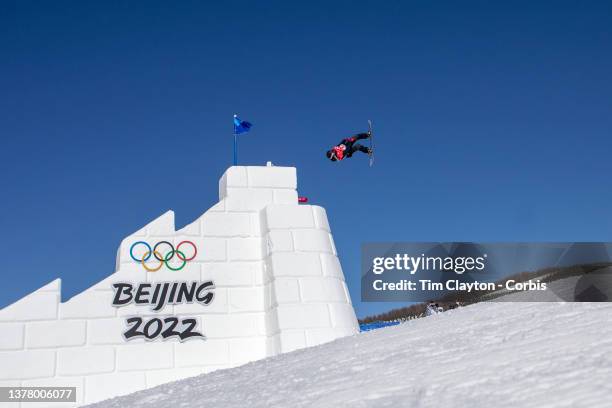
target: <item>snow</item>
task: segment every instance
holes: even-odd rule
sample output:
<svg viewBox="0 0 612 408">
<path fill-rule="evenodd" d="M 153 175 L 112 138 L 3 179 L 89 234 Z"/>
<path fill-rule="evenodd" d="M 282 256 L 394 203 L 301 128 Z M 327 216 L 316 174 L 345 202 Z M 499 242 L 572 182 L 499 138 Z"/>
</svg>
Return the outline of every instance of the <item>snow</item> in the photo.
<svg viewBox="0 0 612 408">
<path fill-rule="evenodd" d="M 536 303 L 486 302 L 465 307 L 398 325 L 343 338 L 320 346 L 304 349 L 233 368 L 194 377 L 98 403 L 92 406 L 103 408 L 164 406 L 183 407 L 400 407 L 608 407 L 612 398 L 612 303 Z"/>
</svg>

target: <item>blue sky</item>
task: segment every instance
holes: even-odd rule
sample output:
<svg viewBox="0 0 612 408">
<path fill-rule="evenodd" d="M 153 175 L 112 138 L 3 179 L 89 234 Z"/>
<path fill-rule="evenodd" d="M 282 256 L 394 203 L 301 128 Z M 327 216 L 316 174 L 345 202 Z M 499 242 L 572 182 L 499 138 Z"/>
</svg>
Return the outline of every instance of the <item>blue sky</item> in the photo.
<svg viewBox="0 0 612 408">
<path fill-rule="evenodd" d="M 169 209 L 175 210 L 178 228 L 189 223 L 217 201 L 217 180 L 232 160 L 231 124 L 234 111 L 255 124 L 252 132 L 240 139 L 240 162 L 263 165 L 266 161 L 298 167 L 299 193 L 327 209 L 346 276 L 359 317 L 398 305 L 359 302 L 360 244 L 371 241 L 544 241 L 611 241 L 612 55 L 612 7 L 609 2 L 455 2 L 451 1 L 327 2 L 49 2 L 3 1 L 0 5 L 0 131 L 2 159 L 0 163 L 0 246 L 5 249 L 1 271 L 0 308 L 55 278 L 62 277 L 64 300 L 108 275 L 113 270 L 116 248 L 123 237 Z M 340 163 L 327 162 L 323 151 L 340 139 L 365 128 L 368 117 L 374 120 L 377 140 L 376 165 L 370 169 L 362 156 Z"/>
</svg>

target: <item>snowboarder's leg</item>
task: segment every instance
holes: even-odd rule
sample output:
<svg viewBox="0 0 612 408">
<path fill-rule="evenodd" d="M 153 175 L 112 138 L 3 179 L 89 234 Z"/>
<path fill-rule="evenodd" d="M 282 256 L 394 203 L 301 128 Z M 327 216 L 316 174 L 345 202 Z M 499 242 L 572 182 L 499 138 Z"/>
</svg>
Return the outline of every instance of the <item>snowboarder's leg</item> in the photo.
<svg viewBox="0 0 612 408">
<path fill-rule="evenodd" d="M 371 136 L 370 135 L 369 133 L 359 133 L 354 136 L 355 140 L 360 140 L 367 139 Z"/>
<path fill-rule="evenodd" d="M 354 152 L 359 151 L 360 151 L 367 154 L 370 154 L 370 149 L 367 147 L 357 143 L 356 143 L 351 146 L 351 156 Z"/>
<path fill-rule="evenodd" d="M 360 134 L 355 134 L 355 135 L 349 138 L 344 139 L 342 142 L 343 144 L 347 145 L 355 142 L 358 140 L 368 139 L 370 136 L 370 134 L 368 133 L 358 133 Z"/>
</svg>

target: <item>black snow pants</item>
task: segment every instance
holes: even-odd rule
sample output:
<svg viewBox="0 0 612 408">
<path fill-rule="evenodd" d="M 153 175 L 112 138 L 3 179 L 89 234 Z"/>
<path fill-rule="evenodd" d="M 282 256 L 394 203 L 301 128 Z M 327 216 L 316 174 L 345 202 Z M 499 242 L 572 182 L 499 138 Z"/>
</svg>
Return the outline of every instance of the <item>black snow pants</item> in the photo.
<svg viewBox="0 0 612 408">
<path fill-rule="evenodd" d="M 346 146 L 345 155 L 350 158 L 355 152 L 360 151 L 367 154 L 369 150 L 368 148 L 356 142 L 360 140 L 368 139 L 371 136 L 367 133 L 360 133 L 348 138 L 346 138 L 341 141 L 340 144 L 344 144 Z"/>
</svg>

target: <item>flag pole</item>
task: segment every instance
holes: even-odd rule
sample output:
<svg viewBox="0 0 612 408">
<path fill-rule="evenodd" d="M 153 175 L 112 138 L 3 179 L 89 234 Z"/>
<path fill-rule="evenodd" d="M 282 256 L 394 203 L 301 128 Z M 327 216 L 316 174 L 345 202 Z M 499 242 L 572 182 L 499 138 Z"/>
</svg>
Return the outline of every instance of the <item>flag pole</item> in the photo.
<svg viewBox="0 0 612 408">
<path fill-rule="evenodd" d="M 235 131 L 234 132 L 234 150 L 233 165 L 236 166 L 237 166 L 237 135 Z"/>
<path fill-rule="evenodd" d="M 233 154 L 234 152 L 233 159 L 233 165 L 236 166 L 237 166 L 237 137 L 236 126 L 234 122 L 234 149 Z M 236 118 L 236 115 L 234 115 L 234 118 Z"/>
</svg>

